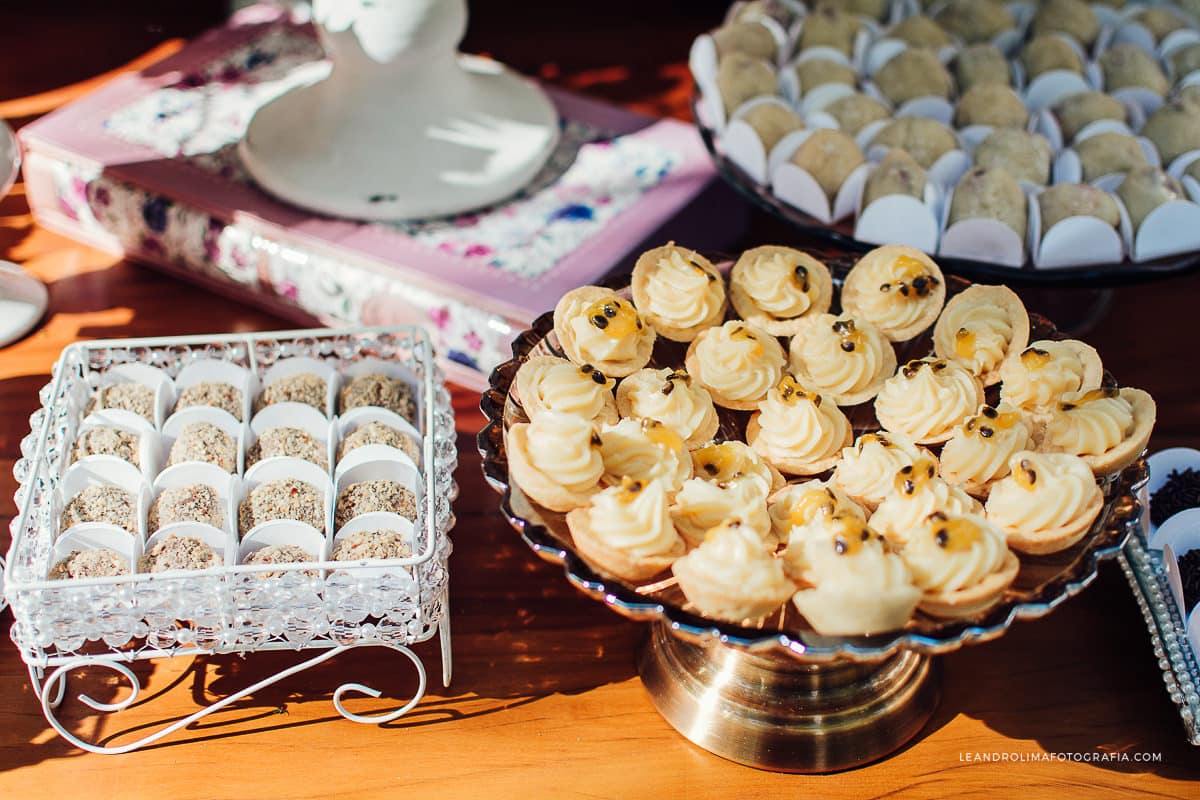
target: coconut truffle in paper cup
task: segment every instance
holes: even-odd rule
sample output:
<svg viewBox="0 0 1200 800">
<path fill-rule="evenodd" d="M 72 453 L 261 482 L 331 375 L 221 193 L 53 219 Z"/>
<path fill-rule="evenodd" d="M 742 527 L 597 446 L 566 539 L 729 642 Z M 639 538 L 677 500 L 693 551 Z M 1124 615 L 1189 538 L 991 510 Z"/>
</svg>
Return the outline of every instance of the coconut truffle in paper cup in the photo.
<svg viewBox="0 0 1200 800">
<path fill-rule="evenodd" d="M 792 110 L 780 102 L 762 102 L 741 112 L 738 118 L 750 126 L 759 138 L 764 154 L 769 154 L 772 149 L 787 133 L 804 128 L 804 120 Z"/>
<path fill-rule="evenodd" d="M 622 378 L 644 367 L 651 358 L 656 334 L 652 326 L 648 325 L 631 302 L 621 298 L 612 290 L 594 286 L 584 286 L 566 293 L 558 302 L 554 311 L 554 331 L 566 356 L 578 365 L 590 364 L 610 377 Z"/>
<path fill-rule="evenodd" d="M 1086 91 L 1071 94 L 1060 100 L 1051 107 L 1066 141 L 1071 142 L 1078 133 L 1091 123 L 1101 120 L 1111 120 L 1124 123 L 1129 115 L 1126 107 L 1118 100 L 1110 95 L 1097 91 Z"/>
<path fill-rule="evenodd" d="M 1039 185 L 1046 185 L 1050 180 L 1053 147 L 1043 135 L 1023 130 L 1009 128 L 992 131 L 974 150 L 973 158 L 975 166 L 988 170 L 1003 170 L 1016 179 Z"/>
<path fill-rule="evenodd" d="M 880 92 L 894 105 L 898 106 L 915 99 L 924 97 L 951 98 L 954 93 L 954 79 L 933 52 L 924 49 L 908 48 L 889 59 L 872 77 Z"/>
<path fill-rule="evenodd" d="M 878 99 L 859 92 L 844 96 L 829 103 L 822 110 L 833 118 L 838 124 L 839 129 L 851 135 L 855 135 L 866 126 L 874 122 L 886 119 L 891 115 L 888 107 Z"/>
<path fill-rule="evenodd" d="M 339 530 L 334 539 L 330 559 L 336 561 L 368 561 L 411 557 L 415 554 L 413 525 L 410 521 L 394 514 L 383 512 L 372 512 L 358 517 Z"/>
<path fill-rule="evenodd" d="M 1161 97 L 1166 95 L 1170 87 L 1168 80 L 1153 56 L 1132 43 L 1116 44 L 1100 56 L 1098 62 L 1103 74 L 1105 90 L 1109 92 L 1127 88 L 1144 88 Z"/>
<path fill-rule="evenodd" d="M 1023 102 L 1013 89 L 1007 86 L 998 84 L 981 84 L 968 91 L 959 99 L 956 111 L 955 122 L 960 127 L 975 125 L 984 125 L 999 128 L 1022 128 L 1028 122 L 1029 114 Z"/>
<path fill-rule="evenodd" d="M 60 521 L 60 528 L 64 530 L 83 523 L 100 522 L 112 525 L 135 535 L 138 530 L 138 505 L 136 495 L 118 486 L 97 484 L 85 488 L 70 498 L 63 511 Z"/>
<path fill-rule="evenodd" d="M 1084 0 L 1045 0 L 1039 4 L 1031 25 L 1031 29 L 1035 37 L 1047 34 L 1060 33 L 1071 37 L 1085 47 L 1090 47 L 1100 32 L 1100 24 L 1095 14 Z"/>
<path fill-rule="evenodd" d="M 395 480 L 375 479 L 351 483 L 340 489 L 338 495 L 335 516 L 335 527 L 339 529 L 350 520 L 362 514 L 377 511 L 384 511 L 397 514 L 407 519 L 416 520 L 416 495 L 412 490 Z"/>
<path fill-rule="evenodd" d="M 326 547 L 324 534 L 308 525 L 291 520 L 275 520 L 260 524 L 244 536 L 239 549 L 240 563 L 247 565 L 284 564 L 319 561 L 323 559 Z M 255 579 L 266 579 L 280 577 L 293 571 L 279 570 L 254 573 Z M 317 575 L 315 570 L 294 571 L 309 576 Z"/>
<path fill-rule="evenodd" d="M 52 567 L 47 577 L 51 580 L 56 580 L 120 576 L 131 573 L 130 560 L 111 549 L 100 547 L 73 551 L 68 555 L 58 560 Z"/>
<path fill-rule="evenodd" d="M 132 382 L 111 383 L 97 389 L 84 413 L 105 409 L 120 409 L 134 413 L 153 424 L 155 420 L 155 389 L 150 386 Z"/>
<path fill-rule="evenodd" d="M 867 179 L 864 185 L 862 204 L 864 209 L 879 198 L 892 195 L 906 195 L 920 200 L 924 199 L 927 177 L 925 172 L 921 167 L 905 150 L 894 148 L 889 150 L 885 157 Z"/>
<path fill-rule="evenodd" d="M 892 341 L 904 341 L 915 336 L 934 323 L 945 301 L 945 279 L 939 267 L 930 257 L 916 249 L 901 245 L 887 245 L 873 250 L 861 257 L 846 277 L 841 296 L 843 308 L 853 316 L 868 320 Z"/>
<path fill-rule="evenodd" d="M 1012 81 L 1012 72 L 1008 60 L 999 48 L 989 42 L 973 45 L 959 51 L 954 63 L 956 80 L 960 92 L 965 92 L 978 85 L 989 84 L 1010 85 Z"/>
<path fill-rule="evenodd" d="M 210 569 L 224 565 L 224 535 L 217 536 L 218 531 L 201 525 L 188 523 L 178 523 L 155 534 L 147 544 L 145 552 L 139 560 L 137 571 L 141 573 L 155 573 L 179 570 L 189 571 Z"/>
<path fill-rule="evenodd" d="M 936 120 L 920 117 L 903 117 L 894 120 L 876 134 L 871 141 L 871 145 L 903 149 L 923 168 L 928 169 L 944 155 L 958 148 L 958 142 L 953 132 L 946 126 Z"/>
<path fill-rule="evenodd" d="M 411 387 L 402 379 L 382 374 L 373 373 L 347 377 L 339 393 L 339 413 L 344 413 L 355 408 L 368 406 L 384 408 L 398 414 L 411 422 L 416 419 L 416 404 Z"/>
<path fill-rule="evenodd" d="M 329 440 L 331 428 L 329 420 L 322 414 L 306 404 L 287 402 L 274 404 L 257 412 L 250 424 L 253 440 L 247 449 L 245 460 L 247 469 L 266 459 L 282 457 L 298 458 L 316 465 L 322 469 L 328 469 Z"/>
<path fill-rule="evenodd" d="M 1187 102 L 1181 98 L 1175 98 L 1166 103 L 1147 119 L 1140 133 L 1155 145 L 1164 164 L 1169 164 L 1183 154 L 1192 150 L 1200 149 L 1200 106 Z"/>
<path fill-rule="evenodd" d="M 141 434 L 111 426 L 97 426 L 84 429 L 77 436 L 72 446 L 71 461 L 75 462 L 90 456 L 105 455 L 121 459 L 137 467 L 141 467 Z"/>
<path fill-rule="evenodd" d="M 195 483 L 188 485 L 162 489 L 150 506 L 148 521 L 148 532 L 153 533 L 166 525 L 178 522 L 197 522 L 207 524 L 217 528 L 224 528 L 226 524 L 226 510 L 227 500 L 221 497 L 214 487 L 201 483 Z"/>
<path fill-rule="evenodd" d="M 175 380 L 178 395 L 175 405 L 175 412 L 192 407 L 212 407 L 224 410 L 240 422 L 248 418 L 249 404 L 257 385 L 256 379 L 249 370 L 230 362 L 207 358 L 194 361 L 181 370 Z"/>
<path fill-rule="evenodd" d="M 1130 170 L 1117 188 L 1117 194 L 1121 199 L 1129 215 L 1131 225 L 1135 233 L 1145 218 L 1155 209 L 1164 204 L 1173 200 L 1186 199 L 1186 194 L 1181 184 L 1157 167 L 1145 166 Z"/>
<path fill-rule="evenodd" d="M 1014 231 L 1022 242 L 1025 238 L 1027 223 L 1027 203 L 1025 194 L 1017 180 L 1004 170 L 975 167 L 962 177 L 954 191 L 948 217 L 949 226 L 968 219 L 993 219 L 1003 223 Z"/>
<path fill-rule="evenodd" d="M 857 143 L 848 135 L 840 131 L 829 129 L 821 129 L 814 131 L 804 140 L 790 158 L 790 162 L 807 172 L 817 183 L 828 199 L 834 199 L 843 184 L 854 170 L 864 163 L 865 158 Z"/>
<path fill-rule="evenodd" d="M 1055 71 L 1065 71 L 1082 75 L 1084 71 L 1083 59 L 1077 49 L 1063 36 L 1055 34 L 1045 34 L 1036 37 L 1026 44 L 1020 55 L 1020 62 L 1024 68 L 1027 80 L 1031 80 L 1045 73 Z"/>
<path fill-rule="evenodd" d="M 1041 230 L 1043 236 L 1059 222 L 1065 219 L 1078 216 L 1095 217 L 1115 228 L 1120 225 L 1120 213 L 1112 195 L 1089 184 L 1059 184 L 1049 187 L 1036 197 L 1040 208 Z"/>
<path fill-rule="evenodd" d="M 862 25 L 857 16 L 827 3 L 823 3 L 804 17 L 798 44 L 801 51 L 816 47 L 828 47 L 839 51 L 848 57 L 853 55 L 855 39 Z"/>
<path fill-rule="evenodd" d="M 807 315 L 826 312 L 832 302 L 833 292 L 832 278 L 827 267 L 820 261 L 801 251 L 781 246 L 762 246 L 743 252 L 730 271 L 730 299 L 739 316 L 747 322 L 777 336 L 793 334 L 800 320 Z"/>
<path fill-rule="evenodd" d="M 717 325 L 723 320 L 727 304 L 725 285 L 720 273 L 710 261 L 695 251 L 672 243 L 644 252 L 638 259 L 632 273 L 631 286 L 634 303 L 647 323 L 660 335 L 673 341 L 690 342 L 702 331 Z"/>
<path fill-rule="evenodd" d="M 941 5 L 933 17 L 945 30 L 969 44 L 990 42 L 997 36 L 1014 28 L 1016 23 L 1011 13 L 1003 4 L 988 0 L 949 0 L 945 4 Z"/>
<path fill-rule="evenodd" d="M 238 438 L 214 422 L 196 418 L 194 421 L 183 421 L 173 430 L 174 426 L 168 427 L 166 431 L 174 435 L 168 458 L 168 467 L 190 462 L 200 462 L 213 464 L 230 473 L 238 472 Z"/>
<path fill-rule="evenodd" d="M 777 57 L 778 44 L 770 29 L 756 20 L 730 23 L 710 33 L 718 55 L 723 58 L 734 53 L 740 53 L 766 61 L 772 61 Z"/>
<path fill-rule="evenodd" d="M 857 84 L 857 73 L 849 64 L 831 58 L 814 57 L 800 59 L 792 67 L 802 92 L 810 92 L 820 86 L 831 84 L 841 84 L 853 87 Z"/>
<path fill-rule="evenodd" d="M 717 71 L 716 83 L 726 117 L 731 117 L 734 111 L 752 98 L 777 94 L 778 88 L 777 75 L 771 65 L 765 61 L 740 53 L 734 52 L 722 58 Z"/>
<path fill-rule="evenodd" d="M 306 523 L 319 530 L 326 531 L 332 483 L 327 473 L 309 462 L 291 458 L 280 458 L 262 462 L 246 472 L 243 484 L 243 495 L 239 507 L 239 532 L 242 536 L 257 525 L 273 519 L 291 519 Z"/>
<path fill-rule="evenodd" d="M 113 456 L 95 456 L 72 465 L 65 473 L 59 488 L 62 502 L 59 524 L 62 531 L 84 523 L 105 523 L 124 530 L 136 536 L 141 534 L 142 528 L 141 522 L 147 505 L 149 492 L 142 474 L 130 464 Z"/>
<path fill-rule="evenodd" d="M 340 416 L 338 422 L 341 440 L 337 450 L 337 461 L 341 461 L 350 453 L 362 447 L 380 445 L 393 448 L 402 452 L 416 464 L 420 464 L 422 459 L 420 434 L 403 418 L 384 409 L 372 408 L 360 408 Z M 568 402 L 569 407 L 576 407 Z"/>
<path fill-rule="evenodd" d="M 329 401 L 333 391 L 336 374 L 330 366 L 315 359 L 303 357 L 278 360 L 263 376 L 263 388 L 254 405 L 255 413 L 275 403 L 291 402 L 302 403 L 313 407 L 323 414 L 330 412 Z"/>
</svg>

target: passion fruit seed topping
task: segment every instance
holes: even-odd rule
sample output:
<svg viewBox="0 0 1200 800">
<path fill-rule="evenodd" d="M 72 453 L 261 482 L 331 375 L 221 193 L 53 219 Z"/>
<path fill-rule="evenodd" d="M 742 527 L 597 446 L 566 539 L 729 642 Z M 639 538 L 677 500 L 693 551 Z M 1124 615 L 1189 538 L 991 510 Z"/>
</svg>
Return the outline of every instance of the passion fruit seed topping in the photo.
<svg viewBox="0 0 1200 800">
<path fill-rule="evenodd" d="M 739 325 L 733 328 L 730 334 L 730 339 L 734 341 L 744 341 L 754 343 L 753 352 L 756 354 L 762 354 L 762 346 L 755 333 L 743 326 Z"/>
<path fill-rule="evenodd" d="M 964 428 L 969 432 L 977 432 L 983 439 L 991 438 L 997 430 L 1007 430 L 1015 426 L 1020 420 L 1020 415 L 1015 412 L 1007 412 L 1001 413 L 993 407 L 984 405 L 980 414 L 967 420 Z"/>
<path fill-rule="evenodd" d="M 901 372 L 904 378 L 910 379 L 916 375 L 922 367 L 929 366 L 932 371 L 937 372 L 941 371 L 947 368 L 947 362 L 940 359 L 932 359 L 926 358 L 910 360 L 902 367 Z"/>
<path fill-rule="evenodd" d="M 665 395 L 669 395 L 673 392 L 676 381 L 686 386 L 691 385 L 691 376 L 684 370 L 676 370 L 669 373 L 666 377 L 661 392 Z"/>
<path fill-rule="evenodd" d="M 918 458 L 913 464 L 904 466 L 897 472 L 894 482 L 895 488 L 904 494 L 910 496 L 916 493 L 929 483 L 936 475 L 936 466 L 930 459 Z"/>
<path fill-rule="evenodd" d="M 792 527 L 800 527 L 810 522 L 819 515 L 833 515 L 837 508 L 837 498 L 829 488 L 813 488 L 802 493 L 792 506 L 789 516 L 789 522 Z"/>
<path fill-rule="evenodd" d="M 853 555 L 861 551 L 865 543 L 871 539 L 871 531 L 864 522 L 855 515 L 843 512 L 834 514 L 833 522 L 837 530 L 833 540 L 834 551 L 840 555 Z"/>
<path fill-rule="evenodd" d="M 1074 400 L 1067 402 L 1059 402 L 1059 408 L 1064 411 L 1070 411 L 1074 409 L 1078 406 L 1105 399 L 1111 399 L 1119 397 L 1120 393 L 1118 388 L 1114 386 L 1104 386 L 1084 392 L 1081 396 Z"/>
<path fill-rule="evenodd" d="M 777 387 L 782 400 L 789 405 L 794 405 L 802 400 L 808 400 L 818 407 L 821 405 L 822 399 L 819 394 L 804 389 L 796 380 L 794 376 L 787 374 L 782 379 Z"/>
<path fill-rule="evenodd" d="M 683 448 L 683 440 L 675 431 L 657 420 L 645 418 L 642 422 L 642 430 L 649 440 L 660 446 L 673 451 L 677 451 Z"/>
<path fill-rule="evenodd" d="M 601 447 L 603 443 L 601 438 L 599 434 L 593 431 L 590 438 L 590 445 L 593 447 Z"/>
<path fill-rule="evenodd" d="M 740 459 L 735 450 L 729 443 L 707 445 L 693 453 L 694 461 L 699 470 L 712 479 L 724 482 L 740 475 Z"/>
<path fill-rule="evenodd" d="M 1021 459 L 1018 465 L 1018 469 L 1013 472 L 1014 479 L 1018 486 L 1028 490 L 1032 490 L 1037 480 L 1037 473 L 1029 459 Z"/>
<path fill-rule="evenodd" d="M 607 385 L 608 379 L 605 375 L 590 364 L 585 364 L 578 369 L 582 375 L 589 378 L 598 385 Z"/>
<path fill-rule="evenodd" d="M 957 330 L 955 336 L 955 354 L 962 358 L 970 358 L 974 355 L 976 347 L 976 334 L 964 327 Z"/>
<path fill-rule="evenodd" d="M 959 552 L 971 549 L 982 541 L 983 534 L 981 528 L 974 522 L 964 517 L 946 518 L 942 514 L 942 519 L 932 528 L 935 543 L 941 548 L 950 552 Z"/>
<path fill-rule="evenodd" d="M 635 500 L 644 487 L 644 483 L 640 480 L 635 479 L 628 476 L 623 476 L 621 480 L 620 489 L 618 493 L 618 501 L 624 503 L 630 503 Z"/>
<path fill-rule="evenodd" d="M 887 437 L 880 433 L 868 433 L 863 435 L 859 438 L 857 451 L 861 453 L 864 447 L 873 442 L 877 443 L 882 447 L 886 449 L 892 446 L 891 442 Z"/>
<path fill-rule="evenodd" d="M 623 338 L 643 328 L 642 322 L 639 315 L 631 304 L 618 298 L 613 297 L 594 303 L 585 310 L 585 314 L 592 325 L 601 330 L 608 336 L 615 339 Z"/>
<path fill-rule="evenodd" d="M 1029 347 L 1021 353 L 1020 360 L 1023 366 L 1028 370 L 1034 370 L 1044 368 L 1051 360 L 1051 355 L 1048 351 L 1034 347 Z"/>
<path fill-rule="evenodd" d="M 854 320 L 850 319 L 836 320 L 832 326 L 832 330 L 841 338 L 840 345 L 841 349 L 846 352 L 854 352 L 856 349 L 865 345 L 865 337 L 863 333 L 858 330 Z"/>
<path fill-rule="evenodd" d="M 810 289 L 810 282 L 807 268 L 803 265 L 796 265 L 792 271 L 792 279 L 796 286 L 804 293 L 808 293 Z"/>
<path fill-rule="evenodd" d="M 711 528 L 705 534 L 704 541 L 709 541 L 724 531 L 729 530 L 735 530 L 741 527 L 742 521 L 737 518 L 730 518 Z"/>
<path fill-rule="evenodd" d="M 905 255 L 901 255 L 895 259 L 892 266 L 895 279 L 890 283 L 885 283 L 880 286 L 880 292 L 888 294 L 894 286 L 900 296 L 907 298 L 913 295 L 920 297 L 926 297 L 938 284 L 938 279 L 929 273 L 927 265 L 915 258 Z"/>
</svg>

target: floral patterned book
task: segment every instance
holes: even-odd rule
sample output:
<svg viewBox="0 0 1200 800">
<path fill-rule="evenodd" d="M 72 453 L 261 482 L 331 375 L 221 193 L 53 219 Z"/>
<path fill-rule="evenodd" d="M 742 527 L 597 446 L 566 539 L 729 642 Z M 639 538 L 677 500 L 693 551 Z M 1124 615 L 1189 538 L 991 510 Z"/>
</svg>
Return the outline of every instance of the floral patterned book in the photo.
<svg viewBox="0 0 1200 800">
<path fill-rule="evenodd" d="M 430 329 L 453 379 L 475 385 L 506 356 L 511 338 L 568 290 L 630 266 L 632 253 L 648 239 L 676 238 L 695 247 L 720 248 L 741 224 L 741 215 L 695 200 L 706 191 L 721 191 L 695 127 L 671 120 L 653 120 L 566 93 L 553 93 L 563 124 L 560 144 L 542 172 L 521 194 L 498 206 L 451 219 L 401 224 L 363 223 L 319 217 L 276 201 L 256 189 L 237 159 L 236 145 L 254 111 L 265 102 L 329 69 L 310 26 L 272 6 L 252 6 L 163 62 L 113 82 L 21 130 L 28 198 L 41 225 L 307 323 L 371 325 L 419 322 Z"/>
</svg>

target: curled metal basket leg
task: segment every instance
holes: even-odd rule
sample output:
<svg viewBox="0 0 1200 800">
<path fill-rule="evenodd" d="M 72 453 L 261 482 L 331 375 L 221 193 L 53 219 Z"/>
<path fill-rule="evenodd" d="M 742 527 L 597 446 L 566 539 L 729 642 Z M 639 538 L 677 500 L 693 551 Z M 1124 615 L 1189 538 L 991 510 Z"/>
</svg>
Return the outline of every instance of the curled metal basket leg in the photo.
<svg viewBox="0 0 1200 800">
<path fill-rule="evenodd" d="M 344 683 L 333 692 L 332 703 L 342 717 L 358 723 L 375 724 L 393 721 L 414 708 L 424 696 L 427 684 L 426 672 L 418 656 L 406 646 L 380 643 L 333 647 L 312 658 L 278 672 L 135 741 L 120 745 L 99 745 L 81 739 L 66 728 L 57 718 L 57 711 L 65 695 L 68 672 L 78 668 L 99 667 L 115 672 L 129 684 L 131 694 L 114 704 L 99 702 L 85 694 L 76 695 L 79 702 L 98 712 L 120 712 L 135 704 L 143 688 L 135 673 L 125 663 L 85 656 L 61 664 L 41 680 L 42 669 L 30 666 L 30 674 L 38 693 L 44 715 L 50 725 L 65 739 L 80 749 L 97 754 L 121 754 L 133 751 L 153 743 L 266 687 L 325 662 L 349 650 L 359 647 L 383 647 L 400 653 L 409 659 L 417 670 L 418 684 L 411 699 L 401 707 L 384 715 L 359 715 L 344 708 L 342 699 L 349 691 L 377 698 L 383 695 L 379 690 L 357 683 Z"/>
</svg>

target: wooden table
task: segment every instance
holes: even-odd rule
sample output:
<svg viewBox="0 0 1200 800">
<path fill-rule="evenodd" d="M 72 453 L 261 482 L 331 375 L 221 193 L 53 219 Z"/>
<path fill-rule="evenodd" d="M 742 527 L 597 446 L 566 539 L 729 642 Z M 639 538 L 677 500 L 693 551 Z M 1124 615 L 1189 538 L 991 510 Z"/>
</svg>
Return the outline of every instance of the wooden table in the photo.
<svg viewBox="0 0 1200 800">
<path fill-rule="evenodd" d="M 633 661 L 644 630 L 574 592 L 556 568 L 536 560 L 496 512 L 496 498 L 481 478 L 473 437 L 482 422 L 473 392 L 455 390 L 461 460 L 451 587 L 456 675 L 449 691 L 435 684 L 414 712 L 384 727 L 358 726 L 339 718 L 329 704 L 331 690 L 346 680 L 361 681 L 402 702 L 414 681 L 401 658 L 354 652 L 246 699 L 147 750 L 124 756 L 85 755 L 60 739 L 44 721 L 15 648 L 0 646 L 0 797 L 355 797 L 367 795 L 593 797 L 673 796 L 702 797 L 918 795 L 1123 796 L 1135 792 L 1171 797 L 1196 793 L 1186 782 L 1200 778 L 1200 752 L 1186 744 L 1176 711 L 1166 695 L 1140 616 L 1118 569 L 1108 564 L 1092 587 L 1044 620 L 1019 624 L 1001 640 L 944 657 L 944 698 L 932 722 L 911 746 L 882 763 L 838 775 L 811 777 L 772 774 L 732 765 L 689 744 L 658 716 L 639 683 Z M 50 286 L 51 312 L 34 335 L 0 352 L 0 518 L 14 515 L 11 469 L 52 362 L 66 344 L 84 338 L 274 329 L 288 322 L 180 284 L 44 231 L 32 223 L 20 188 L 0 206 L 0 256 L 20 263 Z M 677 20 L 672 14 L 695 4 L 621 3 L 580 23 L 563 4 L 536 4 L 523 28 L 492 4 L 480 2 L 469 43 L 550 80 L 653 111 L 686 115 L 686 72 L 679 59 L 691 37 L 718 17 L 720 3 Z M 1118 291 L 1105 323 L 1089 337 L 1121 381 L 1150 390 L 1159 401 L 1159 424 L 1152 446 L 1200 445 L 1195 312 L 1200 276 Z M 234 656 L 138 665 L 148 698 L 117 716 L 98 715 L 70 700 L 64 717 L 73 729 L 94 740 L 127 741 L 302 659 L 297 654 L 266 654 L 244 659 Z M 105 74 L 150 47 L 173 48 L 166 37 L 200 30 L 216 13 L 202 8 L 181 19 L 157 4 L 139 3 L 127 30 L 105 51 L 57 46 L 53 83 L 40 72 L 0 71 L 0 115 L 19 123 L 83 91 L 66 83 Z M 41 58 L 36 42 L 61 28 L 29 11 L 19 40 L 4 66 Z M 972 757 L 1058 753 L 1091 761 L 975 763 Z M 85 42 L 104 12 L 80 3 L 71 35 Z M 112 700 L 126 694 L 108 675 L 93 675 L 87 685 L 93 697 Z M 757 215 L 744 244 L 781 240 L 785 233 Z M 397 707 L 397 700 L 351 701 L 360 714 Z M 1070 309 L 1085 299 L 1069 294 L 1032 299 Z M 590 33 L 584 45 L 570 37 L 583 25 Z M 436 664 L 435 648 L 422 645 L 419 652 Z"/>
</svg>

